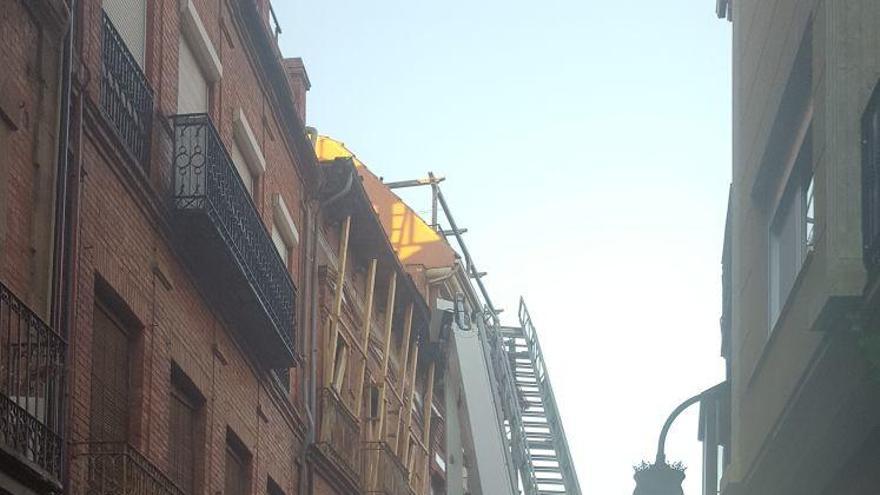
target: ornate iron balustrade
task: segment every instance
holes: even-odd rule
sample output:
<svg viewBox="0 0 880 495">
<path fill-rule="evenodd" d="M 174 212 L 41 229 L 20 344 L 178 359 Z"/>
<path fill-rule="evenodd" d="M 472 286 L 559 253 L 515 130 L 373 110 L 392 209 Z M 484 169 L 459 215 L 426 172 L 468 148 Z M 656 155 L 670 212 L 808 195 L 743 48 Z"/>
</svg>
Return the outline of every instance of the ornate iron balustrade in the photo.
<svg viewBox="0 0 880 495">
<path fill-rule="evenodd" d="M 58 482 L 61 478 L 62 460 L 62 393 L 65 343 L 59 336 L 5 286 L 0 283 L 0 445 L 32 463 Z"/>
<path fill-rule="evenodd" d="M 101 77 L 101 107 L 129 151 L 143 167 L 146 167 L 149 153 L 150 134 L 153 102 L 153 93 L 142 70 L 126 46 L 124 41 L 113 25 L 106 13 L 102 11 L 102 54 Z"/>
<path fill-rule="evenodd" d="M 92 442 L 73 445 L 72 467 L 75 484 L 75 493 L 86 495 L 184 495 L 183 491 L 170 479 L 134 448 L 126 443 L 118 442 Z"/>
<path fill-rule="evenodd" d="M 360 476 L 360 433 L 358 421 L 346 408 L 336 392 L 331 389 L 325 388 L 322 392 L 322 403 L 321 434 L 318 446 L 347 471 L 355 480 Z"/>
<path fill-rule="evenodd" d="M 207 218 L 212 235 L 219 236 L 234 259 L 238 275 L 243 275 L 249 288 L 256 296 L 256 302 L 264 311 L 281 342 L 271 342 L 264 347 L 271 353 L 283 355 L 269 360 L 277 367 L 285 367 L 293 362 L 293 336 L 295 321 L 296 290 L 285 265 L 277 251 L 249 193 L 234 166 L 209 116 L 204 114 L 191 114 L 174 116 L 173 205 L 179 220 Z M 215 276 L 225 266 L 202 266 L 208 277 Z M 196 263 L 204 263 L 203 259 L 211 254 L 203 251 L 196 254 Z M 182 224 L 185 235 L 192 236 L 193 224 Z M 242 308 L 235 308 L 229 314 L 234 319 Z M 228 293 L 232 288 L 220 287 L 215 289 Z M 250 322 L 251 326 L 261 328 L 263 324 Z M 193 238 L 190 242 L 203 242 Z M 226 285 L 228 280 L 218 280 Z"/>
<path fill-rule="evenodd" d="M 366 442 L 362 453 L 364 494 L 403 495 L 411 495 L 406 469 L 385 442 Z"/>
</svg>

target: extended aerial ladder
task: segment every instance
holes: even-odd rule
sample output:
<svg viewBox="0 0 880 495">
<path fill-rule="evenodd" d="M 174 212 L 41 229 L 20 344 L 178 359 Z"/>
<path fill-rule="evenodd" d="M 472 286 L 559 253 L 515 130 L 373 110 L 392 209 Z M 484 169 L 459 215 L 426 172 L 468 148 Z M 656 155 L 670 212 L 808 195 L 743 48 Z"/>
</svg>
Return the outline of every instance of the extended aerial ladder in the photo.
<svg viewBox="0 0 880 495">
<path fill-rule="evenodd" d="M 517 437 L 517 446 L 523 458 L 521 472 L 525 494 L 580 494 L 580 488 L 571 458 L 565 434 L 533 322 L 524 301 L 520 299 L 518 314 L 519 326 L 506 326 L 500 328 L 501 339 L 513 378 L 517 401 L 515 414 L 517 425 L 511 424 L 511 429 Z"/>
<path fill-rule="evenodd" d="M 479 389 L 473 380 L 484 382 L 487 376 L 492 389 L 490 394 L 473 394 L 467 399 L 480 404 L 468 404 L 466 422 L 485 424 L 485 417 L 474 417 L 492 407 L 498 420 L 497 428 L 474 429 L 475 445 L 494 445 L 499 434 L 506 445 L 504 459 L 484 457 L 492 466 L 479 466 L 479 452 L 476 469 L 499 473 L 497 462 L 508 462 L 507 470 L 512 478 L 509 483 L 499 483 L 483 490 L 484 495 L 506 492 L 512 486 L 524 495 L 580 495 L 581 491 L 534 325 L 524 301 L 520 300 L 518 312 L 518 326 L 503 326 L 482 279 L 486 274 L 477 269 L 462 236 L 467 231 L 458 227 L 439 186 L 444 179 L 429 173 L 428 178 L 384 184 L 390 188 L 430 186 L 432 190 L 431 226 L 442 235 L 456 239 L 471 289 L 481 300 L 483 321 L 473 327 L 480 333 L 478 341 L 483 352 L 456 352 L 464 388 Z M 445 229 L 440 226 L 438 214 L 441 210 L 449 227 Z"/>
</svg>

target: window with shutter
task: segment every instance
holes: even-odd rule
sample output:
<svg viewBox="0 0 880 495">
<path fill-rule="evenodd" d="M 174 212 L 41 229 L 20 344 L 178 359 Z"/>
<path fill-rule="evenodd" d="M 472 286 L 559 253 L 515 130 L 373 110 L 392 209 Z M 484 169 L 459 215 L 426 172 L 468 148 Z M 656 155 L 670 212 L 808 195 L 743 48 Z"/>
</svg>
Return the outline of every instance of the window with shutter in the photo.
<svg viewBox="0 0 880 495">
<path fill-rule="evenodd" d="M 229 149 L 230 156 L 236 169 L 246 188 L 251 195 L 253 195 L 254 182 L 254 178 L 247 164 L 239 146 L 234 138 Z"/>
<path fill-rule="evenodd" d="M 119 323 L 101 305 L 96 305 L 94 311 L 92 349 L 90 442 L 127 442 L 130 404 L 129 392 L 130 388 L 130 372 L 129 368 L 130 350 L 128 335 Z"/>
<path fill-rule="evenodd" d="M 208 109 L 208 83 L 190 46 L 181 33 L 179 42 L 178 71 L 178 114 L 207 113 Z"/>
<path fill-rule="evenodd" d="M 102 6 L 107 15 L 122 38 L 133 57 L 142 69 L 144 69 L 146 40 L 146 0 L 104 0 Z"/>
<path fill-rule="evenodd" d="M 170 460 L 169 466 L 171 478 L 185 493 L 190 494 L 195 492 L 195 475 L 196 447 L 195 441 L 196 415 L 197 409 L 195 404 L 179 386 L 175 385 L 172 390 L 170 405 L 170 419 L 169 438 Z"/>
<path fill-rule="evenodd" d="M 273 224 L 272 231 L 272 240 L 285 266 L 289 266 L 289 258 L 290 248 L 287 244 L 280 232 L 279 228 Z"/>
<path fill-rule="evenodd" d="M 245 495 L 248 491 L 247 487 L 248 483 L 247 471 L 249 455 L 240 441 L 228 430 L 227 437 L 225 468 L 225 488 L 224 495 Z"/>
</svg>

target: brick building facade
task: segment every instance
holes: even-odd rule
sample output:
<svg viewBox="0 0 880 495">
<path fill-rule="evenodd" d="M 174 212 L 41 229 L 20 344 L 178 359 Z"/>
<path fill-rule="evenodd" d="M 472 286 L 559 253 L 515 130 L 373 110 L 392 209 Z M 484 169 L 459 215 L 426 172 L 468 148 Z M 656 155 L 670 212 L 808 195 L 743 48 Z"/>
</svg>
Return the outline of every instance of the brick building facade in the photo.
<svg viewBox="0 0 880 495">
<path fill-rule="evenodd" d="M 0 24 L 11 48 L 0 55 L 5 70 L 0 79 L 0 372 L 0 493 L 133 493 L 271 493 L 429 493 L 428 475 L 437 441 L 431 417 L 441 413 L 442 400 L 431 400 L 435 383 L 442 384 L 441 345 L 427 343 L 430 294 L 421 291 L 395 253 L 350 160 L 319 163 L 304 124 L 308 77 L 300 60 L 281 57 L 268 1 L 140 0 L 3 0 Z"/>
</svg>

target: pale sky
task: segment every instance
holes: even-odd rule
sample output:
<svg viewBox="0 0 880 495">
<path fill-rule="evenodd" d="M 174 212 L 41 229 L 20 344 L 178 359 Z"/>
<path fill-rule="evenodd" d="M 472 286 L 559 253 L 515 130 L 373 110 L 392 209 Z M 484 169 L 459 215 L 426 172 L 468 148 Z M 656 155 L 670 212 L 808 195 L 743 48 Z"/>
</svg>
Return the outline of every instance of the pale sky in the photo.
<svg viewBox="0 0 880 495">
<path fill-rule="evenodd" d="M 302 56 L 313 84 L 308 101 L 308 124 L 346 143 L 374 172 L 390 181 L 422 177 L 430 170 L 447 178 L 442 187 L 461 227 L 468 227 L 467 242 L 497 304 L 512 318 L 520 294 L 526 297 L 539 334 L 584 494 L 632 494 L 632 465 L 654 456 L 656 438 L 667 415 L 681 401 L 724 378 L 720 347 L 720 258 L 730 170 L 730 24 L 714 17 L 714 0 L 550 0 L 539 2 L 484 0 L 431 2 L 407 0 L 274 0 L 282 28 L 281 43 L 285 56 Z M 676 423 L 667 446 L 668 457 L 689 465 L 685 494 L 700 495 L 701 467 L 695 408 Z"/>
</svg>

